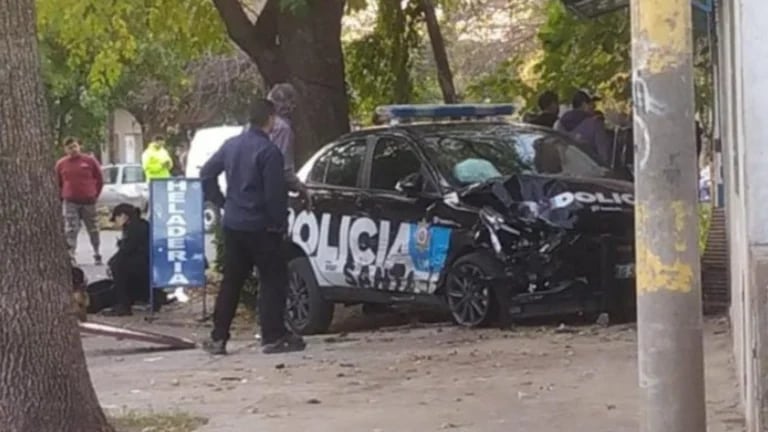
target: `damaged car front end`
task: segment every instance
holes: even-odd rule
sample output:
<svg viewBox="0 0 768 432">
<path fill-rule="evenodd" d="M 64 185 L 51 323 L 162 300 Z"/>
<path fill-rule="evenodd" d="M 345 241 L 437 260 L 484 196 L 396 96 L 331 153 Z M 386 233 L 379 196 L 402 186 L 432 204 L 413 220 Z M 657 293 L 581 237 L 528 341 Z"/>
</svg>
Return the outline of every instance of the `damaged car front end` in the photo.
<svg viewBox="0 0 768 432">
<path fill-rule="evenodd" d="M 508 178 L 494 179 L 475 186 L 461 194 L 461 201 L 477 209 L 477 221 L 471 230 L 473 259 L 488 271 L 476 271 L 460 262 L 451 269 L 446 288 L 448 305 L 458 322 L 473 325 L 471 300 L 459 305 L 460 296 L 451 292 L 459 281 L 472 280 L 478 292 L 487 292 L 489 301 L 497 304 L 495 314 L 504 322 L 517 318 L 578 314 L 589 316 L 607 312 L 612 321 L 624 321 L 634 317 L 633 195 L 631 183 L 606 179 L 576 179 L 559 176 L 535 175 L 521 175 Z"/>
</svg>

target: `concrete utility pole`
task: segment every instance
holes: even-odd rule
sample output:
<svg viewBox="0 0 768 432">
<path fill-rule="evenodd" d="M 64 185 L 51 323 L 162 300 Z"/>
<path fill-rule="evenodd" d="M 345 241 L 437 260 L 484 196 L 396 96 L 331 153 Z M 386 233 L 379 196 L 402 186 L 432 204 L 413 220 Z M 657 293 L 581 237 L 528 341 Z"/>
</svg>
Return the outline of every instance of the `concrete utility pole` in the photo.
<svg viewBox="0 0 768 432">
<path fill-rule="evenodd" d="M 690 0 L 631 0 L 633 65 L 636 181 L 636 239 L 639 353 L 639 376 L 644 402 L 641 431 L 646 432 L 705 432 L 706 428 L 699 251 L 696 148 L 694 134 L 694 98 L 692 56 L 692 13 Z"/>
</svg>

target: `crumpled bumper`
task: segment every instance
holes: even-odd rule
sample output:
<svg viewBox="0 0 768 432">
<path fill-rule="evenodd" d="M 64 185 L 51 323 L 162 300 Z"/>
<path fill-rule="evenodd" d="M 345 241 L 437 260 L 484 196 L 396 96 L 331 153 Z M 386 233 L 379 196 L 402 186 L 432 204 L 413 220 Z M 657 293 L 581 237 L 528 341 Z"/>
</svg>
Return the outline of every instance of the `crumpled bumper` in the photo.
<svg viewBox="0 0 768 432">
<path fill-rule="evenodd" d="M 494 286 L 503 313 L 506 312 L 511 318 L 543 317 L 556 315 L 608 313 L 623 316 L 630 314 L 634 317 L 635 303 L 634 253 L 631 239 L 619 238 L 613 235 L 600 235 L 598 236 L 584 236 L 564 250 L 555 252 L 560 255 L 554 261 L 561 262 L 570 269 L 570 276 L 551 283 L 544 289 L 521 289 L 525 282 L 511 269 L 506 276 L 494 278 Z"/>
</svg>

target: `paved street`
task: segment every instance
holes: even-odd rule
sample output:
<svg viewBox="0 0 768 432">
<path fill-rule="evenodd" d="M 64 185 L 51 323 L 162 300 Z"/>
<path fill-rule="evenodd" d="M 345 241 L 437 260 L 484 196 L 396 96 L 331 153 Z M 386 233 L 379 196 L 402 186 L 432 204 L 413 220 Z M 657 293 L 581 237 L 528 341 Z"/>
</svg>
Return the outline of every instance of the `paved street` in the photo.
<svg viewBox="0 0 768 432">
<path fill-rule="evenodd" d="M 93 265 L 93 254 L 87 234 L 83 228 L 78 238 L 77 261 L 85 272 L 89 280 L 93 281 L 106 277 L 106 266 L 97 266 Z M 120 231 L 101 231 L 101 253 L 105 262 L 115 253 L 117 249 L 116 245 L 120 235 Z M 213 236 L 207 236 L 206 241 L 206 255 L 211 264 L 215 257 L 215 248 L 213 244 Z"/>
<path fill-rule="evenodd" d="M 91 336 L 84 340 L 90 373 L 100 401 L 108 412 L 183 413 L 208 419 L 199 432 L 280 431 L 334 432 L 341 430 L 368 432 L 431 432 L 448 430 L 460 432 L 503 432 L 518 431 L 557 432 L 579 430 L 594 432 L 631 432 L 638 431 L 643 400 L 637 386 L 637 340 L 634 325 L 603 328 L 595 326 L 553 327 L 518 327 L 513 331 L 493 329 L 467 330 L 445 324 L 384 328 L 368 333 L 346 325 L 344 333 L 309 337 L 306 352 L 270 356 L 258 354 L 251 324 L 236 329 L 229 356 L 213 358 L 200 350 L 147 351 L 147 344 Z M 727 320 L 707 320 L 705 327 L 708 432 L 743 432 L 744 421 L 740 413 Z M 201 340 L 210 330 L 191 319 L 176 316 L 185 312 L 183 307 L 163 312 L 163 320 L 175 325 L 147 324 L 140 316 L 111 321 L 117 324 Z"/>
</svg>

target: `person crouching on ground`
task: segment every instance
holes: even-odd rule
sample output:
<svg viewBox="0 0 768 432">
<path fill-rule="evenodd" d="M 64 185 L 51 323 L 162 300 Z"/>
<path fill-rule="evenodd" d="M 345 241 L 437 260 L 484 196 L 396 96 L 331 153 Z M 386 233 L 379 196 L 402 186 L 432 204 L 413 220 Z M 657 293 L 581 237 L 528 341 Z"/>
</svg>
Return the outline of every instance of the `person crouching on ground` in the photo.
<svg viewBox="0 0 768 432">
<path fill-rule="evenodd" d="M 141 217 L 141 209 L 126 203 L 116 205 L 112 213 L 111 220 L 122 229 L 122 236 L 118 244 L 118 251 L 109 259 L 108 264 L 114 282 L 115 306 L 105 314 L 115 316 L 127 316 L 132 314 L 132 306 L 135 301 L 146 299 L 149 295 L 150 248 L 149 243 L 150 232 L 149 223 Z"/>
<path fill-rule="evenodd" d="M 214 327 L 210 339 L 204 342 L 203 349 L 211 354 L 218 355 L 226 354 L 226 344 L 230 337 L 230 328 L 236 312 L 242 288 L 254 265 L 258 268 L 260 277 L 258 304 L 262 346 L 263 353 L 268 354 L 303 350 L 305 346 L 303 339 L 289 330 L 285 322 L 285 312 L 288 283 L 287 264 L 283 248 L 283 243 L 287 228 L 288 206 L 287 186 L 284 171 L 284 158 L 279 148 L 270 140 L 269 135 L 275 120 L 275 109 L 272 102 L 262 99 L 251 105 L 249 127 L 239 135 L 227 140 L 201 168 L 200 173 L 207 200 L 225 209 L 222 220 L 223 236 L 223 277 L 214 308 Z M 223 171 L 226 176 L 227 193 L 225 198 L 218 186 L 218 177 Z"/>
</svg>

